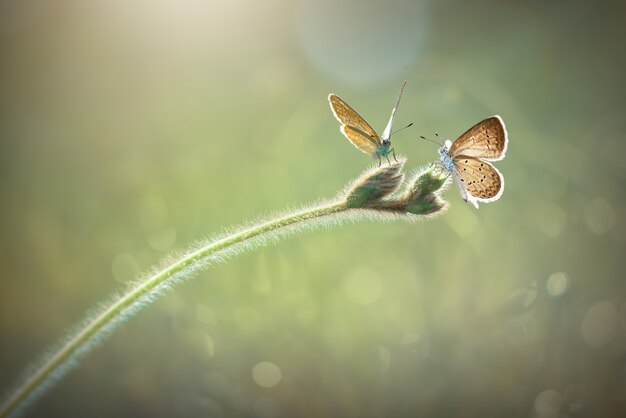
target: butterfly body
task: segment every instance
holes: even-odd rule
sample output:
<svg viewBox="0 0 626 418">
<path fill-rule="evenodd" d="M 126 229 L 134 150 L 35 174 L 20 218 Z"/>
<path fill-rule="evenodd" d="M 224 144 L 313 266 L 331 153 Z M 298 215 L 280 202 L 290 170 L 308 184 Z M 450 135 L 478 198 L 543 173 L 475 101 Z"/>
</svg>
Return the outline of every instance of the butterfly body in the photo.
<svg viewBox="0 0 626 418">
<path fill-rule="evenodd" d="M 391 141 L 389 140 L 382 140 L 382 142 L 378 147 L 375 153 L 375 154 L 371 156 L 375 159 L 380 159 L 384 157 L 387 157 L 391 152 L 392 154 L 393 150 L 391 147 Z"/>
<path fill-rule="evenodd" d="M 392 154 L 395 161 L 395 151 L 390 142 L 392 125 L 402 94 L 406 81 L 405 81 L 401 89 L 395 105 L 393 109 L 388 123 L 382 135 L 380 137 L 372 127 L 353 109 L 344 101 L 335 94 L 330 94 L 328 98 L 332 112 L 341 125 L 340 130 L 345 137 L 357 148 L 363 152 L 371 155 L 375 159 L 379 159 L 379 166 L 383 157 L 389 161 L 389 155 Z"/>
<path fill-rule="evenodd" d="M 499 199 L 503 192 L 504 186 L 504 179 L 502 175 L 489 161 L 499 161 L 504 158 L 508 142 L 508 135 L 503 120 L 498 116 L 492 116 L 475 125 L 453 142 L 446 140 L 444 146 L 439 148 L 440 162 L 445 169 L 451 173 L 458 187 L 463 200 L 471 203 L 478 209 L 478 202 L 492 202 Z"/>
<path fill-rule="evenodd" d="M 438 149 L 438 151 L 440 155 L 440 159 L 441 163 L 448 171 L 452 172 L 452 171 L 454 167 L 454 163 L 451 156 L 450 155 L 448 150 L 451 143 L 450 141 L 446 141 L 446 145 L 443 146 Z"/>
</svg>

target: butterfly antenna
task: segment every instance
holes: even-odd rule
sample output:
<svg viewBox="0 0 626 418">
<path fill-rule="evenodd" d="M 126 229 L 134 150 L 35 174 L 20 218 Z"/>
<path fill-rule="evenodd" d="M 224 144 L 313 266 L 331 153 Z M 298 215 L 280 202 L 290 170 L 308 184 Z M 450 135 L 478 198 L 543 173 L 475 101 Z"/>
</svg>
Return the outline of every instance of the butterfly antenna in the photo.
<svg viewBox="0 0 626 418">
<path fill-rule="evenodd" d="M 396 130 L 391 133 L 390 137 L 394 135 L 396 133 L 407 128 L 411 127 L 413 124 L 413 122 L 409 123 L 408 125 Z"/>
<path fill-rule="evenodd" d="M 420 136 L 420 138 L 426 140 L 430 142 L 432 142 L 440 146 L 443 146 L 443 144 L 437 141 L 427 138 L 424 136 Z M 439 139 L 439 135 L 436 132 L 435 134 Z"/>
</svg>

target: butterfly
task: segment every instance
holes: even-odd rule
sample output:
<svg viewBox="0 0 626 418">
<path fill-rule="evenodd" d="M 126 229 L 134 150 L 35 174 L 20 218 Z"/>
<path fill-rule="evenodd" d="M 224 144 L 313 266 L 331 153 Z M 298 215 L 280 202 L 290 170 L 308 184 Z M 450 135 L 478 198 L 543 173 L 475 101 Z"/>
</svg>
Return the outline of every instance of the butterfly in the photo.
<svg viewBox="0 0 626 418">
<path fill-rule="evenodd" d="M 384 156 L 390 164 L 389 154 L 392 154 L 395 161 L 397 162 L 395 151 L 391 146 L 392 124 L 406 83 L 406 80 L 402 86 L 395 105 L 392 111 L 391 116 L 382 136 L 379 136 L 369 124 L 353 109 L 344 101 L 336 95 L 331 93 L 328 97 L 331 109 L 335 117 L 341 124 L 340 130 L 345 137 L 357 148 L 363 152 L 370 154 L 373 159 L 379 159 L 379 167 Z"/>
<path fill-rule="evenodd" d="M 493 202 L 500 198 L 504 189 L 504 177 L 489 161 L 498 161 L 504 158 L 508 143 L 508 134 L 503 120 L 497 115 L 488 118 L 476 124 L 452 142 L 448 139 L 439 149 L 441 165 L 452 174 L 455 181 L 459 188 L 463 200 L 471 203 L 478 209 L 478 202 Z"/>
</svg>

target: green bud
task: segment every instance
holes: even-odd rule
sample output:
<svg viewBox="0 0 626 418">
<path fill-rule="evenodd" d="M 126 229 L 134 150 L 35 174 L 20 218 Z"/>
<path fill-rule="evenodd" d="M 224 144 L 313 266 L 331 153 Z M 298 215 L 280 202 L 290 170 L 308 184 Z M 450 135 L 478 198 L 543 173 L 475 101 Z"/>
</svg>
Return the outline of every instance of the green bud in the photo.
<svg viewBox="0 0 626 418">
<path fill-rule="evenodd" d="M 411 183 L 410 190 L 413 194 L 420 194 L 424 195 L 438 191 L 446 182 L 450 174 L 437 165 L 432 165 L 432 166 L 423 171 L 415 176 Z"/>
<path fill-rule="evenodd" d="M 382 199 L 397 190 L 404 178 L 404 174 L 401 171 L 406 160 L 401 158 L 399 161 L 388 165 L 383 164 L 379 167 L 368 171 L 362 175 L 348 191 L 346 195 L 347 206 L 351 208 L 357 208 L 374 207 L 380 204 Z"/>
<path fill-rule="evenodd" d="M 406 212 L 418 215 L 430 215 L 445 209 L 447 205 L 445 201 L 440 197 L 432 193 L 425 194 L 427 195 L 416 194 L 407 202 L 405 208 Z"/>
</svg>

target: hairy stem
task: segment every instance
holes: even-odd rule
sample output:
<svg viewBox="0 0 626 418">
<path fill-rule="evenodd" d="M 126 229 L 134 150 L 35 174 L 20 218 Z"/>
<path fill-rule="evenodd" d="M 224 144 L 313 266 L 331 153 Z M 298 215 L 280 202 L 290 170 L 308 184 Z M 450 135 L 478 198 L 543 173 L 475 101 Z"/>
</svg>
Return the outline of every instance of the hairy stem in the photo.
<svg viewBox="0 0 626 418">
<path fill-rule="evenodd" d="M 28 398 L 31 393 L 69 359 L 78 352 L 80 348 L 127 308 L 138 301 L 175 275 L 190 266 L 220 251 L 261 235 L 302 222 L 338 213 L 347 209 L 345 202 L 340 201 L 290 214 L 254 226 L 235 233 L 222 239 L 215 241 L 184 256 L 172 264 L 152 275 L 131 291 L 125 294 L 104 311 L 97 316 L 69 341 L 18 388 L 2 406 L 0 410 L 0 417 L 7 416 L 21 403 Z"/>
<path fill-rule="evenodd" d="M 337 220 L 358 220 L 364 218 L 402 218 L 413 221 L 420 216 L 430 216 L 444 211 L 447 205 L 436 192 L 443 186 L 446 180 L 427 170 L 415 177 L 404 194 L 395 193 L 402 183 L 404 176 L 401 172 L 405 159 L 398 163 L 367 171 L 357 179 L 334 201 L 283 215 L 239 230 L 193 249 L 140 280 L 94 315 L 86 319 L 73 334 L 35 366 L 0 406 L 0 417 L 18 414 L 77 363 L 78 359 L 106 337 L 122 322 L 154 299 L 160 293 L 212 263 L 222 260 L 225 256 L 262 245 L 267 239 L 279 237 L 288 233 L 331 223 Z"/>
</svg>

